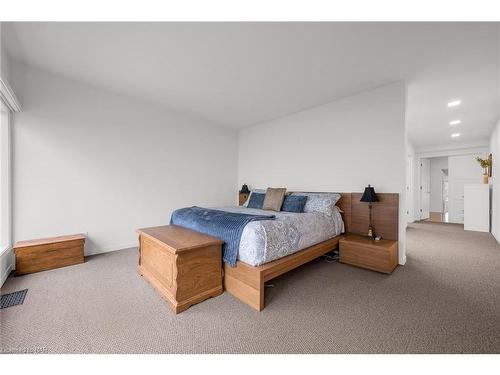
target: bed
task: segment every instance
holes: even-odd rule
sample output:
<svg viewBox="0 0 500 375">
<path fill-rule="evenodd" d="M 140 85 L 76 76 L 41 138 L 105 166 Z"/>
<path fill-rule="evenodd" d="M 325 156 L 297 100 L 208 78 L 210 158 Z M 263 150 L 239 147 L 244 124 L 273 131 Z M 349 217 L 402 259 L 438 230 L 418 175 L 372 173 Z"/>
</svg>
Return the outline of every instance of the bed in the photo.
<svg viewBox="0 0 500 375">
<path fill-rule="evenodd" d="M 332 216 L 314 212 L 307 213 L 277 212 L 259 209 L 248 208 L 243 206 L 216 207 L 215 209 L 227 212 L 257 215 L 275 215 L 275 220 L 253 221 L 246 225 L 241 236 L 238 254 L 238 260 L 252 266 L 259 266 L 295 253 L 301 250 L 344 233 L 344 226 L 339 207 L 334 207 Z"/>
<path fill-rule="evenodd" d="M 340 193 L 341 197 L 329 218 L 321 214 L 303 213 L 271 212 L 277 217 L 273 221 L 255 221 L 247 224 L 243 231 L 241 238 L 237 263 L 234 268 L 224 263 L 224 286 L 225 290 L 254 309 L 261 311 L 265 305 L 265 290 L 264 283 L 325 254 L 336 248 L 343 232 L 351 230 L 351 193 Z M 269 214 L 270 211 L 240 207 L 221 207 L 217 209 L 232 212 L 258 214 Z M 309 194 L 307 193 L 292 193 L 296 194 Z"/>
</svg>

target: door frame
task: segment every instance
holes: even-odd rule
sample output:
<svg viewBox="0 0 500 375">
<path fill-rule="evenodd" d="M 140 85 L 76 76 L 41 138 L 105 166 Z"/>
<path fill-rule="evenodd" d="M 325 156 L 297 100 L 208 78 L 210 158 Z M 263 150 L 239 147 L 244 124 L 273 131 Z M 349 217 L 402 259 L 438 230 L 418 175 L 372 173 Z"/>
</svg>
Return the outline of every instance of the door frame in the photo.
<svg viewBox="0 0 500 375">
<path fill-rule="evenodd" d="M 415 214 L 414 210 L 415 206 L 414 187 L 414 163 L 415 156 L 408 153 L 406 163 L 407 161 L 406 170 L 406 198 L 405 202 L 406 206 L 406 224 L 411 223 L 415 221 Z"/>
<path fill-rule="evenodd" d="M 422 201 L 423 203 L 422 195 L 424 190 L 422 184 L 422 169 L 423 165 L 422 161 L 425 159 L 429 160 L 429 180 L 430 178 L 430 159 L 432 158 L 426 157 L 419 157 L 418 162 L 418 193 L 419 191 L 418 198 L 418 220 L 424 220 L 429 218 L 430 216 L 430 195 L 429 198 L 429 215 L 427 218 L 423 218 L 422 215 Z"/>
</svg>

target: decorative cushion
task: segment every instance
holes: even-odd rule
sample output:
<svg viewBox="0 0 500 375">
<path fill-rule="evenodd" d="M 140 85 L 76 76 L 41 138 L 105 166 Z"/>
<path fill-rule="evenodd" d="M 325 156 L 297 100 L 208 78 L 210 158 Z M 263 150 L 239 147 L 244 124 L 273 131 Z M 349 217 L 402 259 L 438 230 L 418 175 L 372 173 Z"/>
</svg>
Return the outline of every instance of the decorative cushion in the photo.
<svg viewBox="0 0 500 375">
<path fill-rule="evenodd" d="M 265 196 L 265 194 L 264 193 L 260 193 L 252 192 L 248 200 L 248 203 L 247 208 L 251 208 L 262 209 Z"/>
<path fill-rule="evenodd" d="M 281 209 L 282 211 L 299 213 L 303 213 L 304 211 L 304 207 L 306 204 L 308 197 L 306 196 L 302 196 L 286 195 L 284 199 L 283 205 Z"/>
<path fill-rule="evenodd" d="M 337 193 L 292 193 L 292 196 L 308 196 L 307 201 L 304 208 L 304 213 L 320 213 L 324 214 L 328 216 L 333 216 L 334 212 L 334 208 L 336 204 L 341 197 L 341 195 Z"/>
<path fill-rule="evenodd" d="M 280 211 L 283 203 L 286 190 L 286 188 L 267 188 L 262 209 L 267 210 Z"/>
<path fill-rule="evenodd" d="M 250 200 L 252 194 L 255 193 L 260 193 L 265 195 L 265 190 L 263 189 L 251 189 L 250 195 L 249 196 L 243 205 L 244 207 L 248 207 L 248 204 Z"/>
</svg>

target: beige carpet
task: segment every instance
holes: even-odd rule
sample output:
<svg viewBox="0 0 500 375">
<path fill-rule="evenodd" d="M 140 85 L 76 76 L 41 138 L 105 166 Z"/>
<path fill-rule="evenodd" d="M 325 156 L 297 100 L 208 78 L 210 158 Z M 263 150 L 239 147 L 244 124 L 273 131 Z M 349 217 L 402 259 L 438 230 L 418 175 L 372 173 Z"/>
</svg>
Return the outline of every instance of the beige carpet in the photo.
<svg viewBox="0 0 500 375">
<path fill-rule="evenodd" d="M 175 317 L 165 303 L 136 272 L 137 249 L 130 249 L 87 258 L 85 264 L 9 279 L 4 286 L 2 293 L 29 288 L 24 305 L 1 310 L 1 343 L 3 352 L 30 351 L 62 353 L 437 353 L 500 352 L 500 248 L 489 234 L 466 232 L 458 225 L 419 223 L 408 227 L 408 260 L 406 266 L 400 267 L 390 276 L 323 260 L 314 261 L 273 281 L 274 286 L 267 289 L 266 308 L 259 314 L 226 293 L 195 306 Z"/>
</svg>

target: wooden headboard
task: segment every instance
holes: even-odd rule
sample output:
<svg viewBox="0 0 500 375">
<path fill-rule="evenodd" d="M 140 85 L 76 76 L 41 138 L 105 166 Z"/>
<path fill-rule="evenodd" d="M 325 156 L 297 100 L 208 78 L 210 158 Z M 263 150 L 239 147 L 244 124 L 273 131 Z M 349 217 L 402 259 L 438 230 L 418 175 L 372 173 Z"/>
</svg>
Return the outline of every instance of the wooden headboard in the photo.
<svg viewBox="0 0 500 375">
<path fill-rule="evenodd" d="M 399 224 L 399 194 L 395 193 L 376 193 L 379 201 L 372 204 L 372 225 L 375 234 L 383 238 L 393 240 L 398 240 Z M 363 193 L 341 193 L 342 197 L 337 204 L 344 212 L 343 217 L 346 229 L 346 232 L 357 234 L 366 235 L 369 223 L 369 208 L 368 203 L 360 202 Z"/>
<path fill-rule="evenodd" d="M 399 194 L 395 193 L 377 193 L 378 202 L 373 203 L 372 210 L 372 225 L 375 234 L 383 238 L 393 240 L 398 240 L 399 222 Z M 342 215 L 344 222 L 346 232 L 363 235 L 367 234 L 369 222 L 369 211 L 368 204 L 360 201 L 362 193 L 340 193 L 342 198 L 336 203 L 343 212 Z"/>
</svg>

